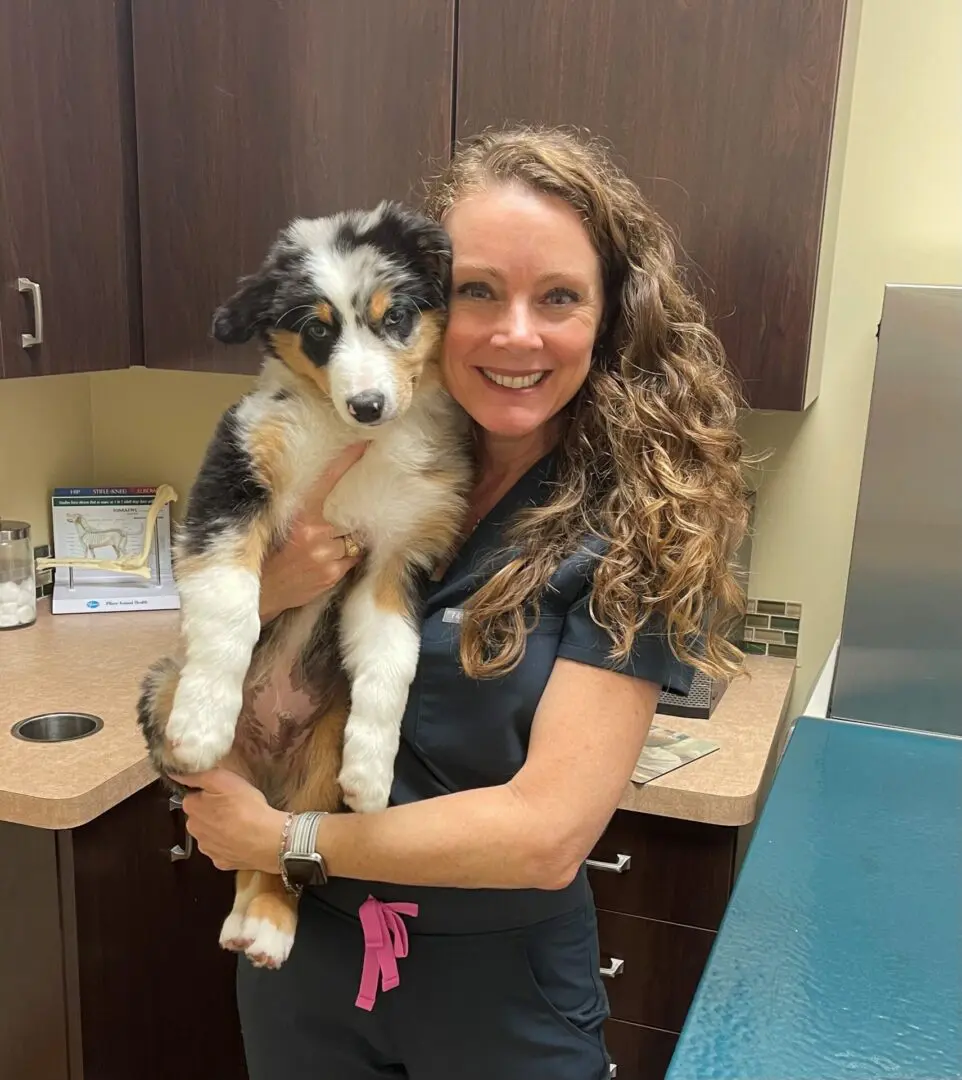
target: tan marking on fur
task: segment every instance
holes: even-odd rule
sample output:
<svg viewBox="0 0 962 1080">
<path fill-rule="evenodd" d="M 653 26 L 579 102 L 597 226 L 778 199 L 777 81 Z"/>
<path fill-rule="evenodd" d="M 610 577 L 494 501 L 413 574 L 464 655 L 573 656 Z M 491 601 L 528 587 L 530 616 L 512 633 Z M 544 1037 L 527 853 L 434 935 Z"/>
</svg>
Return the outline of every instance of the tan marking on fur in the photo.
<svg viewBox="0 0 962 1080">
<path fill-rule="evenodd" d="M 387 564 L 377 571 L 374 596 L 376 605 L 380 610 L 394 614 L 408 614 L 410 610 L 409 594 L 406 585 L 406 559 L 399 554 L 392 557 Z"/>
<path fill-rule="evenodd" d="M 376 323 L 381 321 L 390 304 L 391 298 L 391 294 L 388 290 L 380 289 L 374 292 L 369 301 L 368 308 L 368 312 L 370 320 Z"/>
<path fill-rule="evenodd" d="M 315 308 L 316 313 L 319 319 L 326 324 L 333 325 L 334 321 L 333 309 L 329 303 L 325 302 L 319 302 Z"/>
<path fill-rule="evenodd" d="M 341 805 L 341 792 L 337 780 L 341 768 L 344 733 L 349 713 L 349 689 L 346 676 L 339 679 L 333 702 L 315 722 L 312 732 L 298 757 L 297 769 L 292 771 L 289 784 L 286 788 L 286 807 L 295 812 L 302 812 L 310 809 L 331 812 L 338 810 Z"/>
<path fill-rule="evenodd" d="M 311 362 L 301 349 L 299 335 L 287 330 L 271 330 L 270 335 L 271 343 L 276 353 L 290 370 L 306 379 L 320 390 L 326 397 L 330 397 L 330 386 L 328 373 L 326 367 L 319 368 Z"/>
<path fill-rule="evenodd" d="M 436 311 L 427 311 L 422 314 L 418 333 L 409 348 L 398 353 L 397 358 L 399 407 L 403 412 L 409 405 L 414 391 L 422 385 L 428 387 L 440 382 L 440 347 L 446 323 L 444 315 Z"/>
<path fill-rule="evenodd" d="M 287 893 L 279 874 L 270 874 L 258 872 L 256 882 L 251 885 L 253 893 L 246 910 L 247 917 L 265 920 L 283 933 L 293 935 L 297 924 L 297 898 Z"/>
<path fill-rule="evenodd" d="M 290 440 L 287 426 L 278 416 L 269 416 L 250 432 L 247 447 L 251 457 L 254 471 L 259 481 L 272 493 L 286 490 L 292 482 L 291 469 L 286 450 Z"/>
</svg>

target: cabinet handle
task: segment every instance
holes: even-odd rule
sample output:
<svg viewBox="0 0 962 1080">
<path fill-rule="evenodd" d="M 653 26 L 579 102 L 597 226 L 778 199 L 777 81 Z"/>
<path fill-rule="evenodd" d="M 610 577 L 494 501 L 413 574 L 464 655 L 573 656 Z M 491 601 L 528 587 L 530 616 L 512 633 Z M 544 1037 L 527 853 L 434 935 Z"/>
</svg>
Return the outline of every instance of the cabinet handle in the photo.
<svg viewBox="0 0 962 1080">
<path fill-rule="evenodd" d="M 600 967 L 600 975 L 605 978 L 613 978 L 623 973 L 625 963 L 623 959 L 613 957 L 608 965 Z"/>
<path fill-rule="evenodd" d="M 22 293 L 27 292 L 31 293 L 34 315 L 34 334 L 21 333 L 21 344 L 23 348 L 28 348 L 42 343 L 43 337 L 43 314 L 41 289 L 39 284 L 21 276 L 18 280 L 18 290 Z"/>
<path fill-rule="evenodd" d="M 590 859 L 586 860 L 586 865 L 589 869 L 620 874 L 625 872 L 631 867 L 631 855 L 627 854 L 618 854 L 613 862 Z"/>
<path fill-rule="evenodd" d="M 184 845 L 178 844 L 169 849 L 170 861 L 178 861 L 187 859 L 192 855 L 194 842 L 192 836 L 186 828 L 185 823 L 185 840 Z M 183 802 L 183 797 L 179 794 L 174 794 L 169 797 L 169 810 L 172 812 L 182 810 Z"/>
</svg>

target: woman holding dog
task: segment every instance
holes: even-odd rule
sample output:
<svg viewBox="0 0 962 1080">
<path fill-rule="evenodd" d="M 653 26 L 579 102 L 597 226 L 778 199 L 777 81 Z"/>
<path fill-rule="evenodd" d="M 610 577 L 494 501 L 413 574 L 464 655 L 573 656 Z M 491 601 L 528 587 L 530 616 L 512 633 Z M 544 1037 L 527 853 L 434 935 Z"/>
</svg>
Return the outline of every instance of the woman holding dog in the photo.
<svg viewBox="0 0 962 1080">
<path fill-rule="evenodd" d="M 420 666 L 407 703 L 391 806 L 382 813 L 328 815 L 318 821 L 314 849 L 323 856 L 328 882 L 304 892 L 293 952 L 280 971 L 257 970 L 239 959 L 238 997 L 251 1080 L 448 1080 L 603 1080 L 609 1073 L 602 1028 L 607 1015 L 593 905 L 583 863 L 615 810 L 646 737 L 662 688 L 687 693 L 695 667 L 725 679 L 737 671 L 741 657 L 723 632 L 741 600 L 729 563 L 746 524 L 735 395 L 718 342 L 683 284 L 666 227 L 601 149 L 563 132 L 519 130 L 485 134 L 464 144 L 430 190 L 426 210 L 446 227 L 453 244 L 453 282 L 442 366 L 446 387 L 476 423 L 477 479 L 460 548 L 426 589 Z M 219 769 L 188 780 L 203 791 L 184 798 L 190 831 L 217 866 L 276 872 L 286 818 L 241 778 Z M 334 539 L 323 518 L 323 499 L 364 448 L 346 453 L 317 494 L 316 507 L 263 572 L 264 618 L 306 603 L 338 580 L 359 559 L 351 539 Z M 538 612 L 537 626 L 527 634 L 524 613 Z"/>
</svg>

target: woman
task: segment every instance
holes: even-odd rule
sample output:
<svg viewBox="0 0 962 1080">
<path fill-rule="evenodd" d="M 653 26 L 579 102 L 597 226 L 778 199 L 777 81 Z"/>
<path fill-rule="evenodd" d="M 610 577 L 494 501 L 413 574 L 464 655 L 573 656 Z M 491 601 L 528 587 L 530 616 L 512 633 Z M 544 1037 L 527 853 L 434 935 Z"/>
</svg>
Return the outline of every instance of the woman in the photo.
<svg viewBox="0 0 962 1080">
<path fill-rule="evenodd" d="M 323 816 L 314 842 L 331 879 L 304 894 L 294 952 L 280 972 L 254 970 L 242 957 L 237 979 L 251 1080 L 406 1077 L 412 1080 L 601 1080 L 609 1074 L 601 1027 L 608 1012 L 585 860 L 617 805 L 646 737 L 662 688 L 686 693 L 695 667 L 724 678 L 736 673 L 741 654 L 724 638 L 725 619 L 739 610 L 739 593 L 728 564 L 745 524 L 734 394 L 720 347 L 682 283 L 666 228 L 600 149 L 557 131 L 516 130 L 484 135 L 463 145 L 430 190 L 427 208 L 450 232 L 454 254 L 452 298 L 442 366 L 448 390 L 476 422 L 478 477 L 462 546 L 426 589 L 420 665 L 405 715 L 391 807 L 379 814 Z M 238 777 L 218 769 L 184 781 L 205 790 L 184 799 L 191 834 L 219 867 L 276 871 L 285 817 Z M 264 615 L 307 602 L 354 565 L 342 540 L 332 540 L 319 511 L 264 571 Z M 358 913 L 369 897 L 395 940 L 399 986 L 379 995 L 370 969 L 358 991 L 363 959 L 375 964 L 375 945 L 365 941 Z M 338 477 L 330 475 L 319 503 Z"/>
</svg>

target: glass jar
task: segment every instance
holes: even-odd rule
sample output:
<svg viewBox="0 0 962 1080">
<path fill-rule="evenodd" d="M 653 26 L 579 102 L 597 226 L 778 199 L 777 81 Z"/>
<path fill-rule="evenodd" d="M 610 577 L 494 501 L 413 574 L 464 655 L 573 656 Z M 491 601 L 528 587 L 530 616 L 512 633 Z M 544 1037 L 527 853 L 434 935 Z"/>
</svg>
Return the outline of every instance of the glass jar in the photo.
<svg viewBox="0 0 962 1080">
<path fill-rule="evenodd" d="M 0 630 L 20 628 L 32 625 L 36 620 L 36 589 L 35 568 L 30 525 L 26 522 L 0 518 Z"/>
</svg>

